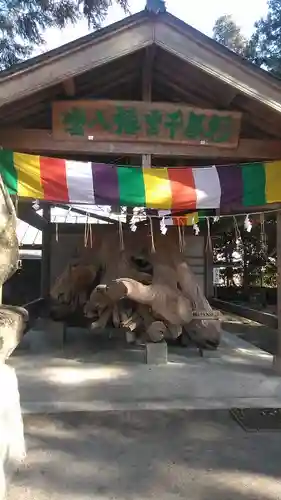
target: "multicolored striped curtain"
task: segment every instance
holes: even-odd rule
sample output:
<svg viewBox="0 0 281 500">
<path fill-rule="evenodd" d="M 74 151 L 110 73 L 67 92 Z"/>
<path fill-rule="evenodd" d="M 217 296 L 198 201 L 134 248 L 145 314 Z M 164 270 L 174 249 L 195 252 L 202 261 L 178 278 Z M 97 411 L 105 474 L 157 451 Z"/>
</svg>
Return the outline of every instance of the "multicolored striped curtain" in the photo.
<svg viewBox="0 0 281 500">
<path fill-rule="evenodd" d="M 74 161 L 25 154 L 2 150 L 0 154 L 0 172 L 10 193 L 20 197 L 64 203 L 75 203 L 139 207 L 145 207 L 160 210 L 191 210 L 212 209 L 247 208 L 281 201 L 281 161 L 222 166 L 155 168 L 147 168 Z"/>
</svg>

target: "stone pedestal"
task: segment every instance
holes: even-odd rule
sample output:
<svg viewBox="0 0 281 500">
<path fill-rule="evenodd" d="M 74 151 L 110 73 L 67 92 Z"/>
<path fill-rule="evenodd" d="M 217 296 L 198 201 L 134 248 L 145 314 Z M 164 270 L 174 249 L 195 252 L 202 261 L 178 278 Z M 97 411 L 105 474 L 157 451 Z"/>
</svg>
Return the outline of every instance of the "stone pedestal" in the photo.
<svg viewBox="0 0 281 500">
<path fill-rule="evenodd" d="M 132 332 L 129 330 L 128 329 L 125 333 L 126 342 L 129 344 L 133 344 L 136 340 L 136 336 L 134 332 Z"/>
<path fill-rule="evenodd" d="M 20 462 L 25 458 L 25 444 L 19 396 L 17 379 L 16 374 L 13 368 L 4 364 L 0 364 L 0 500 L 4 500 L 6 492 L 7 485 L 13 474 L 18 467 Z"/>
<path fill-rule="evenodd" d="M 15 306 L 1 305 L 0 308 L 0 363 L 4 363 L 6 359 L 10 356 L 13 351 L 21 341 L 23 332 L 26 324 L 28 320 L 28 314 L 26 310 L 20 307 Z"/>
<path fill-rule="evenodd" d="M 150 342 L 146 344 L 145 351 L 146 355 L 145 356 L 146 364 L 153 365 L 167 364 L 168 360 L 168 356 L 167 343 L 164 341 L 162 341 L 158 343 L 154 343 Z"/>
</svg>

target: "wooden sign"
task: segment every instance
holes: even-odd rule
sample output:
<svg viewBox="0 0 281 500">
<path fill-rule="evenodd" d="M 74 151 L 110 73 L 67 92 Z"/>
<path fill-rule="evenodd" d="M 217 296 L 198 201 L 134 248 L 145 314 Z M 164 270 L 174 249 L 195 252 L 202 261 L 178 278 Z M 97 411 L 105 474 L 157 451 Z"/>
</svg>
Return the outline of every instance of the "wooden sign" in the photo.
<svg viewBox="0 0 281 500">
<path fill-rule="evenodd" d="M 198 145 L 223 147 L 228 148 L 237 148 L 240 130 L 241 113 L 224 112 L 212 110 L 206 110 L 173 104 L 124 101 L 108 101 L 90 100 L 88 101 L 61 101 L 53 103 L 53 138 L 59 140 L 69 140 L 69 137 L 84 140 L 117 142 L 115 141 L 132 142 L 130 141 Z"/>
</svg>

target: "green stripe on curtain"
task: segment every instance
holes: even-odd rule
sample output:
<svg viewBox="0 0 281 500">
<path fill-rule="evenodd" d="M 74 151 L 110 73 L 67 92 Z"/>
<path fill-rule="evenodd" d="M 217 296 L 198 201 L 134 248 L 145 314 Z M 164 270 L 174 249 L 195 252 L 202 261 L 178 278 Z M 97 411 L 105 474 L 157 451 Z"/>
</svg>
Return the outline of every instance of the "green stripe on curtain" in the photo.
<svg viewBox="0 0 281 500">
<path fill-rule="evenodd" d="M 13 156 L 13 152 L 8 150 L 2 150 L 0 157 L 0 173 L 2 177 L 4 183 L 9 193 L 13 195 L 17 193 L 18 184 L 17 179 L 17 172 L 14 166 Z"/>
<path fill-rule="evenodd" d="M 117 170 L 118 174 L 118 178 L 120 201 L 120 205 L 126 205 L 145 206 L 145 189 L 144 185 L 142 169 L 141 168 L 127 167 L 120 167 L 118 166 Z"/>
<path fill-rule="evenodd" d="M 266 196 L 265 192 L 266 180 L 264 165 L 263 163 L 256 163 L 250 164 L 251 163 L 242 165 L 243 193 L 243 206 L 257 206 L 266 204 Z"/>
</svg>

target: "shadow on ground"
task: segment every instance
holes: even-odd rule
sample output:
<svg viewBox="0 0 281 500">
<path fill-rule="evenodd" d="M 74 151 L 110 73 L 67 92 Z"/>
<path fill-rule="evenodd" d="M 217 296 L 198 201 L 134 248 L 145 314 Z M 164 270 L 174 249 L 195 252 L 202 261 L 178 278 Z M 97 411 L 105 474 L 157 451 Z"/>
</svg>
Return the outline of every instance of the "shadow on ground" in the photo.
<svg viewBox="0 0 281 500">
<path fill-rule="evenodd" d="M 25 427 L 29 451 L 27 463 L 16 473 L 9 491 L 8 500 L 37 500 L 70 498 L 79 500 L 92 499 L 119 499 L 142 500 L 154 498 L 164 500 L 180 499 L 205 500 L 274 500 L 281 498 L 280 461 L 281 434 L 247 434 L 232 420 L 227 411 L 115 412 L 63 413 L 54 415 L 25 415 Z"/>
</svg>

